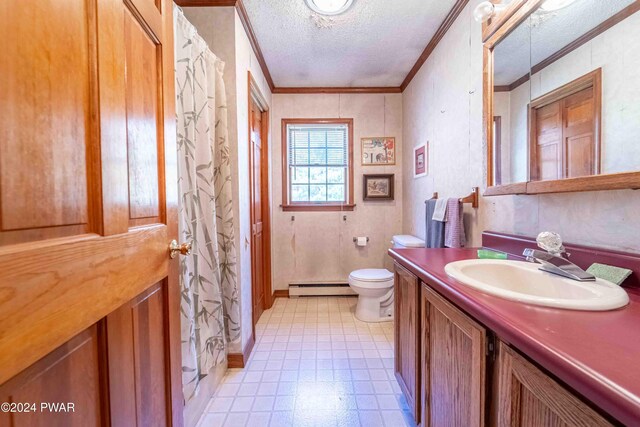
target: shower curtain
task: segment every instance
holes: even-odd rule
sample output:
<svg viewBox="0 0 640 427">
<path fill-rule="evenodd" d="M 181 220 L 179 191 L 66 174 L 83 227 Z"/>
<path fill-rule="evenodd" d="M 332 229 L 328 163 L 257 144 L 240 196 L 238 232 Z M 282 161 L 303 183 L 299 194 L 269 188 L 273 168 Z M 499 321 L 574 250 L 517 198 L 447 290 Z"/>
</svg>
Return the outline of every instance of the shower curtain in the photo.
<svg viewBox="0 0 640 427">
<path fill-rule="evenodd" d="M 239 296 L 237 282 L 231 181 L 230 150 L 228 140 L 226 97 L 223 76 L 224 63 L 213 54 L 179 8 L 174 7 L 177 138 L 178 151 L 179 227 L 180 239 L 193 242 L 192 255 L 180 259 L 182 357 L 183 389 L 186 403 L 197 394 L 200 381 L 217 365 L 226 359 L 227 344 L 240 338 Z"/>
</svg>

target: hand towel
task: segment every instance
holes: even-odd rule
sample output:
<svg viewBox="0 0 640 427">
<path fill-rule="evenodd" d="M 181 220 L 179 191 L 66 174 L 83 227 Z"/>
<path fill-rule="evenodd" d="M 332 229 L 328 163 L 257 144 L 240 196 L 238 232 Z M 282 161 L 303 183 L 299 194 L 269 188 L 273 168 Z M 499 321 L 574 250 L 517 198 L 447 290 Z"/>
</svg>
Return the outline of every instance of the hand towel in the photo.
<svg viewBox="0 0 640 427">
<path fill-rule="evenodd" d="M 435 199 L 431 199 L 426 202 L 426 236 L 425 243 L 427 248 L 444 248 L 445 223 L 433 219 L 435 209 L 437 200 Z"/>
<path fill-rule="evenodd" d="M 463 206 L 457 198 L 449 198 L 447 201 L 447 207 L 445 227 L 445 246 L 451 248 L 459 248 L 464 247 L 466 240 L 463 219 Z"/>
<path fill-rule="evenodd" d="M 436 200 L 435 201 L 435 208 L 434 210 L 432 219 L 436 221 L 444 222 L 446 221 L 447 199 L 438 199 Z"/>
</svg>

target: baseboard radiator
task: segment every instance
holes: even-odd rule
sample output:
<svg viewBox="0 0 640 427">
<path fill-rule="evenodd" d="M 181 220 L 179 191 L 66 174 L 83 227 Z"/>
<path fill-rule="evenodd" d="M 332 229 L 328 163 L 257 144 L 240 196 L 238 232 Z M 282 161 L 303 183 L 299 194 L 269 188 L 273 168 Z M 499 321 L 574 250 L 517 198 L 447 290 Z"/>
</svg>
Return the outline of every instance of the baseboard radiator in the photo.
<svg viewBox="0 0 640 427">
<path fill-rule="evenodd" d="M 357 295 L 351 288 L 348 283 L 342 282 L 332 282 L 328 283 L 324 282 L 320 282 L 316 283 L 291 283 L 289 286 L 289 298 L 321 296 L 348 296 Z"/>
</svg>

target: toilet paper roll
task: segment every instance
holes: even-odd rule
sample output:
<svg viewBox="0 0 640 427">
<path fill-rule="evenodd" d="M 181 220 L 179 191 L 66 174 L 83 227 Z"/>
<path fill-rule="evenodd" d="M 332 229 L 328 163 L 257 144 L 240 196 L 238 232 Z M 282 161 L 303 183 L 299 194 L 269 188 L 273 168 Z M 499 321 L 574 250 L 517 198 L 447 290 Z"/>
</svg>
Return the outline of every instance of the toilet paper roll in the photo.
<svg viewBox="0 0 640 427">
<path fill-rule="evenodd" d="M 357 237 L 357 246 L 362 247 L 366 246 L 367 244 L 367 237 Z"/>
</svg>

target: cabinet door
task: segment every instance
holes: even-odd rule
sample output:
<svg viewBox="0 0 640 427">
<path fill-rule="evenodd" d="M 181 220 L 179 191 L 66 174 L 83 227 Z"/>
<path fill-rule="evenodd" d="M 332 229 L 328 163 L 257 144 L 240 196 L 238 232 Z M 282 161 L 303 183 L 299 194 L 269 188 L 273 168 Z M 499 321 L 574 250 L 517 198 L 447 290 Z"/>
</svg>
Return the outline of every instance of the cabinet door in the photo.
<svg viewBox="0 0 640 427">
<path fill-rule="evenodd" d="M 419 283 L 417 277 L 396 263 L 395 268 L 395 288 L 394 303 L 395 331 L 394 335 L 395 343 L 395 375 L 402 391 L 406 398 L 415 420 L 419 420 L 420 414 L 420 368 L 419 321 L 420 317 L 419 310 Z"/>
<path fill-rule="evenodd" d="M 545 426 L 549 427 L 562 426 L 607 426 L 611 425 L 593 410 L 514 351 L 504 344 L 500 342 L 498 367 L 499 371 L 499 380 L 497 398 L 498 409 L 497 414 L 498 420 L 495 424 L 501 426 Z"/>
<path fill-rule="evenodd" d="M 422 366 L 424 366 L 422 381 L 423 386 L 422 417 L 422 426 L 481 426 L 485 424 L 485 410 L 486 332 L 484 328 L 468 317 L 426 285 L 423 284 L 421 302 L 423 315 L 422 334 Z"/>
</svg>

